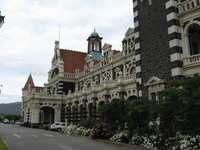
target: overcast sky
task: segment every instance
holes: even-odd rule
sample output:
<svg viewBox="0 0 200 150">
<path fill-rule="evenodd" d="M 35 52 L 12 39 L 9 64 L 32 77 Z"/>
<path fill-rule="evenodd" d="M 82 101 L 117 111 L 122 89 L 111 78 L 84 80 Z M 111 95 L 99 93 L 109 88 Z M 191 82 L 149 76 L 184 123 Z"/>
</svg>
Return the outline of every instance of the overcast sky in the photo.
<svg viewBox="0 0 200 150">
<path fill-rule="evenodd" d="M 34 82 L 36 86 L 43 86 L 43 84 L 47 82 L 47 73 L 50 68 L 54 50 L 54 44 L 55 40 L 59 40 L 59 25 L 60 27 L 60 48 L 78 51 L 87 52 L 87 42 L 86 40 L 90 34 L 94 31 L 94 27 L 101 37 L 103 37 L 102 43 L 108 43 L 113 45 L 112 49 L 121 50 L 121 42 L 125 33 L 129 27 L 133 27 L 133 9 L 132 0 L 0 0 L 0 5 L 1 15 L 6 17 L 3 25 L 0 29 L 0 84 L 4 87 L 0 87 L 1 91 L 0 98 L 0 103 L 8 103 L 21 101 L 22 89 L 31 71 Z"/>
</svg>

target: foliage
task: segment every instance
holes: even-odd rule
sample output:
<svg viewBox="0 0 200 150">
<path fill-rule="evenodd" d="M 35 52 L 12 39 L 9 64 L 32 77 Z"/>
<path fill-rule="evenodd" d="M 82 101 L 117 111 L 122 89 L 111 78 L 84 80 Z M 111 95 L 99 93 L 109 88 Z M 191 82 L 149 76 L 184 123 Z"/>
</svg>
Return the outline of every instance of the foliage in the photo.
<svg viewBox="0 0 200 150">
<path fill-rule="evenodd" d="M 43 129 L 48 130 L 49 130 L 49 129 L 51 125 L 52 124 L 43 124 Z"/>
<path fill-rule="evenodd" d="M 161 123 L 160 127 L 162 133 L 163 132 L 167 131 L 167 132 L 168 137 L 173 136 L 173 131 L 190 131 L 194 133 L 192 134 L 196 134 L 200 133 L 200 125 L 199 127 L 200 121 L 200 90 L 200 76 L 198 75 L 194 75 L 194 77 L 186 79 L 182 79 L 170 82 L 169 84 L 170 86 L 171 87 L 164 91 L 160 94 L 165 98 L 163 100 L 159 101 L 159 108 L 158 112 L 161 119 Z"/>
<path fill-rule="evenodd" d="M 129 134 L 127 130 L 121 130 L 123 131 L 119 131 L 110 138 L 111 141 L 121 142 L 124 143 L 128 143 L 129 141 Z"/>
<path fill-rule="evenodd" d="M 99 122 L 95 124 L 91 130 L 91 134 L 90 132 L 91 138 L 96 139 L 108 139 L 113 135 L 113 131 L 112 131 L 110 126 L 107 124 L 103 122 Z"/>
<path fill-rule="evenodd" d="M 116 128 L 118 126 L 124 126 L 124 117 L 126 112 L 125 111 L 125 101 L 123 100 L 117 99 L 113 99 L 110 103 L 106 104 L 104 104 L 98 107 L 97 112 L 101 119 L 102 119 L 107 123 Z"/>
<path fill-rule="evenodd" d="M 144 99 L 141 99 L 129 101 L 126 104 L 126 110 L 127 114 L 126 116 L 126 120 L 128 123 L 128 127 L 130 132 L 134 132 L 133 131 L 138 134 L 141 134 L 146 133 L 150 131 L 149 128 L 149 123 L 151 120 L 156 118 L 155 115 L 155 110 L 154 112 L 156 106 L 156 102 L 153 100 L 151 100 L 151 101 L 146 98 L 142 98 Z"/>
<path fill-rule="evenodd" d="M 79 126 L 90 129 L 99 121 L 97 120 L 92 119 L 88 120 L 84 120 L 80 122 L 78 126 Z"/>
</svg>

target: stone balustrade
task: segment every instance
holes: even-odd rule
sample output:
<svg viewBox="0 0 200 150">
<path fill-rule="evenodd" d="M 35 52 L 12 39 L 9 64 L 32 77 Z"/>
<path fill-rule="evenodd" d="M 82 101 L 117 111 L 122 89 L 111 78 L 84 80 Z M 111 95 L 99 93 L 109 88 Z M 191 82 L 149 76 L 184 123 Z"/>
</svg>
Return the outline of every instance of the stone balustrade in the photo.
<svg viewBox="0 0 200 150">
<path fill-rule="evenodd" d="M 184 57 L 183 60 L 183 65 L 188 65 L 196 63 L 200 63 L 200 54 L 191 56 L 187 57 Z"/>
<path fill-rule="evenodd" d="M 178 3 L 178 9 L 179 13 L 183 13 L 187 11 L 197 7 L 198 6 L 200 6 L 200 0 L 187 0 L 183 2 L 180 1 L 182 0 L 179 0 Z"/>
</svg>

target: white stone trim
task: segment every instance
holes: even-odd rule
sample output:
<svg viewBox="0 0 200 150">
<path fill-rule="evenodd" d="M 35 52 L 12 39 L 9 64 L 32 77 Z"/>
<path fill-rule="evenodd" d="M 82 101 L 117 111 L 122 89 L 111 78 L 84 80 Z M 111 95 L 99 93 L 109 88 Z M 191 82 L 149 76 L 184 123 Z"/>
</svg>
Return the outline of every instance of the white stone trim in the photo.
<svg viewBox="0 0 200 150">
<path fill-rule="evenodd" d="M 136 67 L 136 72 L 141 72 L 141 66 L 137 66 L 139 67 Z"/>
<path fill-rule="evenodd" d="M 140 54 L 139 54 L 135 56 L 135 60 L 137 61 L 141 60 L 141 58 Z"/>
<path fill-rule="evenodd" d="M 138 44 L 135 44 L 135 50 L 139 49 L 140 47 L 140 43 L 136 43 Z"/>
<path fill-rule="evenodd" d="M 182 75 L 182 68 L 178 67 L 176 68 L 171 69 L 172 76 Z"/>
<path fill-rule="evenodd" d="M 133 5 L 134 7 L 138 5 L 138 4 L 137 0 L 134 2 L 133 1 Z"/>
<path fill-rule="evenodd" d="M 171 48 L 175 46 L 179 46 L 181 41 L 182 40 L 176 39 L 172 39 L 174 40 L 169 41 L 169 47 Z"/>
<path fill-rule="evenodd" d="M 172 6 L 177 6 L 177 2 L 174 0 L 168 0 L 170 1 L 166 2 L 166 9 L 167 9 Z"/>
<path fill-rule="evenodd" d="M 173 12 L 171 12 L 171 13 L 167 15 L 167 21 L 169 21 L 173 19 L 177 19 L 177 14 Z"/>
<path fill-rule="evenodd" d="M 141 78 L 137 78 L 136 80 L 140 85 L 142 83 L 142 79 Z"/>
<path fill-rule="evenodd" d="M 137 20 L 134 24 L 134 26 L 135 28 L 139 26 L 139 22 Z"/>
<path fill-rule="evenodd" d="M 139 37 L 139 32 L 136 32 L 135 35 L 135 39 Z"/>
<path fill-rule="evenodd" d="M 168 34 L 175 33 L 173 32 L 178 32 L 178 26 L 174 25 L 168 28 Z"/>
<path fill-rule="evenodd" d="M 180 53 L 173 53 L 175 54 L 171 54 L 170 57 L 171 62 L 178 60 L 182 60 L 181 59 Z"/>
<path fill-rule="evenodd" d="M 134 17 L 137 17 L 138 15 L 138 10 L 134 12 Z"/>
</svg>

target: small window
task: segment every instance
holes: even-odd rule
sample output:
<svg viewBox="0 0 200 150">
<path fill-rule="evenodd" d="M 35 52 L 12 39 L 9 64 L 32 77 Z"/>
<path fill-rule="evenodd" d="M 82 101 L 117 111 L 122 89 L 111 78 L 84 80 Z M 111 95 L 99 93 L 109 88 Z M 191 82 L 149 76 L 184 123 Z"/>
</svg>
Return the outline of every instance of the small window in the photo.
<svg viewBox="0 0 200 150">
<path fill-rule="evenodd" d="M 151 100 L 156 100 L 156 93 L 154 92 L 152 93 L 151 94 Z"/>
</svg>

